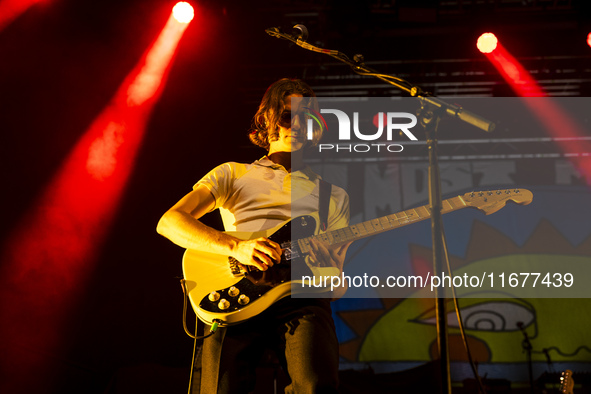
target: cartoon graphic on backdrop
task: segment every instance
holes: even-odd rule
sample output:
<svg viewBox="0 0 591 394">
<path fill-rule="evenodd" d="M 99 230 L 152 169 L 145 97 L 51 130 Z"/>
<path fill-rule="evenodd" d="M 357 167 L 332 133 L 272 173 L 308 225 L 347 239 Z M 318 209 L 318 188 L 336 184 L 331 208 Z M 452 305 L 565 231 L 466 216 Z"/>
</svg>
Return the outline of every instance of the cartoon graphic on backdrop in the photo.
<svg viewBox="0 0 591 394">
<path fill-rule="evenodd" d="M 489 291 L 476 295 L 481 298 L 463 298 L 459 301 L 463 320 L 473 358 L 482 363 L 526 362 L 526 355 L 522 349 L 523 334 L 517 325 L 522 325 L 530 338 L 533 348 L 532 361 L 591 361 L 591 341 L 586 329 L 591 323 L 591 316 L 577 311 L 589 311 L 591 300 L 587 298 L 570 299 L 560 298 L 512 298 L 510 287 L 502 297 Z M 355 338 L 341 343 L 341 356 L 347 360 L 364 362 L 375 361 L 426 362 L 434 359 L 437 350 L 433 299 L 419 298 L 393 299 L 382 298 L 382 309 L 351 311 L 341 311 L 337 314 L 355 334 Z M 517 246 L 513 240 L 498 230 L 480 221 L 475 221 L 472 228 L 472 235 L 464 258 L 450 256 L 452 269 L 458 274 L 482 264 L 493 265 L 498 272 L 520 264 L 529 267 L 563 264 L 591 264 L 591 236 L 575 247 L 548 221 L 542 219 L 523 246 Z M 450 300 L 448 311 L 450 354 L 451 361 L 463 361 L 467 359 L 458 328 L 457 318 Z M 431 249 L 416 245 L 409 245 L 412 262 L 425 262 L 431 259 Z"/>
</svg>

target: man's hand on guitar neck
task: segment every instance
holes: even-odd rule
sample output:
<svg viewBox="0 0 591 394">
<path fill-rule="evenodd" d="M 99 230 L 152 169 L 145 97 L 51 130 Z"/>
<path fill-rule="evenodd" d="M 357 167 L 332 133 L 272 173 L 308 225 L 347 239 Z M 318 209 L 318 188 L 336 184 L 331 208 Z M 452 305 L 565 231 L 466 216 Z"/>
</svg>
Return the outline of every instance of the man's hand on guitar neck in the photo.
<svg viewBox="0 0 591 394">
<path fill-rule="evenodd" d="M 275 264 L 280 262 L 282 251 L 280 245 L 273 241 L 267 238 L 263 237 L 249 240 L 242 240 L 236 239 L 237 241 L 232 248 L 231 257 L 236 258 L 243 267 L 249 265 L 253 266 L 262 271 L 264 271 Z"/>
</svg>

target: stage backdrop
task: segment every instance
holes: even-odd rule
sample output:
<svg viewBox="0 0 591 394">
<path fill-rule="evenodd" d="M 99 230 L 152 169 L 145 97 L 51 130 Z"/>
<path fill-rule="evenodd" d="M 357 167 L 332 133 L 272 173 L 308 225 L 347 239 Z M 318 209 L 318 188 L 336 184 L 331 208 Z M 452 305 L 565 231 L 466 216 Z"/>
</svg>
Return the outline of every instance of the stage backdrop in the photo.
<svg viewBox="0 0 591 394">
<path fill-rule="evenodd" d="M 568 276 L 569 283 L 547 282 L 564 267 L 591 266 L 591 181 L 578 160 L 585 155 L 576 148 L 588 143 L 591 133 L 583 135 L 567 150 L 550 134 L 539 128 L 508 127 L 496 134 L 474 134 L 473 138 L 456 131 L 442 137 L 440 170 L 443 199 L 474 191 L 529 189 L 533 194 L 533 201 L 527 205 L 508 204 L 496 213 L 487 216 L 478 210 L 466 209 L 444 215 L 443 219 L 452 271 L 455 275 L 475 271 L 494 276 L 495 285 L 485 290 L 474 286 L 457 289 L 461 296 L 459 303 L 470 348 L 481 375 L 518 381 L 528 381 L 527 356 L 522 347 L 525 332 L 530 337 L 535 379 L 545 372 L 559 372 L 567 368 L 582 372 L 591 369 L 591 352 L 588 333 L 590 298 L 584 291 L 572 299 L 546 292 L 571 283 L 583 285 L 586 277 Z M 409 286 L 405 294 L 393 297 L 381 286 L 353 288 L 354 298 L 343 298 L 332 304 L 339 338 L 342 369 L 372 369 L 375 373 L 398 371 L 421 365 L 435 359 L 437 352 L 434 301 Z M 360 154 L 346 148 L 329 156 L 316 155 L 309 163 L 325 179 L 346 189 L 351 199 L 351 224 L 402 211 L 428 203 L 428 167 L 425 138 L 417 133 L 418 142 L 403 142 L 404 151 L 396 154 Z M 352 277 L 387 269 L 400 276 L 423 275 L 432 267 L 431 223 L 427 220 L 357 241 L 350 247 L 344 271 Z M 471 377 L 453 305 L 450 299 L 447 306 L 452 377 L 456 381 Z M 533 275 L 522 286 L 525 275 L 510 284 L 508 275 L 501 279 L 502 273 L 514 272 L 516 266 L 525 273 L 541 273 L 535 286 L 539 293 L 532 295 L 522 289 L 533 286 Z"/>
</svg>

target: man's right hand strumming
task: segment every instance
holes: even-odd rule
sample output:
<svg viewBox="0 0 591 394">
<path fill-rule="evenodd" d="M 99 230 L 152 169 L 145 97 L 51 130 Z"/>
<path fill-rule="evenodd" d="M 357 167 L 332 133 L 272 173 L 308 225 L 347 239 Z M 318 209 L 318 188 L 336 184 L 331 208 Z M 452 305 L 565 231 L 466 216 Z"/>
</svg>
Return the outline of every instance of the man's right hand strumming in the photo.
<svg viewBox="0 0 591 394">
<path fill-rule="evenodd" d="M 280 245 L 273 241 L 267 238 L 263 237 L 249 240 L 238 240 L 232 250 L 231 256 L 240 262 L 240 264 L 244 266 L 249 265 L 253 266 L 262 271 L 264 271 L 271 267 L 276 263 L 280 262 L 282 251 Z"/>
</svg>

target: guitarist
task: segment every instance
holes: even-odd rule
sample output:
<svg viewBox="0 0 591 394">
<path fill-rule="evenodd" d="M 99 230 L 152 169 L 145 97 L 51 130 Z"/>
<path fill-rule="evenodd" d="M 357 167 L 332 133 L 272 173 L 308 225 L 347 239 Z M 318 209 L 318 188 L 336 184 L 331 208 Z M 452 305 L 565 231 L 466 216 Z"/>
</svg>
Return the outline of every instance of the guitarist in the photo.
<svg viewBox="0 0 591 394">
<path fill-rule="evenodd" d="M 281 260 L 282 251 L 279 244 L 267 238 L 242 240 L 204 225 L 199 219 L 215 209 L 220 209 L 225 229 L 252 232 L 270 229 L 298 216 L 317 212 L 319 204 L 319 176 L 303 163 L 304 147 L 319 143 L 322 129 L 315 129 L 313 141 L 306 140 L 304 106 L 318 107 L 313 104 L 314 91 L 301 80 L 281 79 L 268 88 L 257 111 L 249 137 L 252 142 L 268 151 L 266 156 L 250 164 L 230 162 L 214 168 L 194 186 L 193 190 L 166 212 L 158 223 L 157 232 L 184 248 L 213 252 L 233 257 L 244 266 L 253 266 L 260 270 L 270 269 Z M 204 341 L 202 352 L 201 393 L 247 393 L 254 390 L 256 365 L 266 348 L 274 351 L 291 381 L 285 391 L 291 393 L 337 392 L 338 378 L 338 344 L 328 299 L 293 299 L 289 297 L 282 299 L 260 314 L 238 325 L 219 328 L 215 334 Z M 344 190 L 333 185 L 331 189 L 326 231 L 348 226 L 349 220 L 348 195 Z M 308 258 L 314 264 L 342 268 L 349 243 L 336 248 L 314 241 Z M 291 97 L 304 97 L 293 109 L 296 115 L 292 117 Z M 342 295 L 346 288 L 335 290 L 334 299 Z"/>
</svg>

